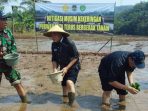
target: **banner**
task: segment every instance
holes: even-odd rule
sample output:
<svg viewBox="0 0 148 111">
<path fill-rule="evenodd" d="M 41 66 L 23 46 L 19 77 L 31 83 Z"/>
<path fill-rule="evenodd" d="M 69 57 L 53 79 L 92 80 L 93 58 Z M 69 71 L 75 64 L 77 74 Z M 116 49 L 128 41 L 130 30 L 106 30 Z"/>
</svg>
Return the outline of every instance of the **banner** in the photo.
<svg viewBox="0 0 148 111">
<path fill-rule="evenodd" d="M 36 4 L 35 2 L 36 18 L 35 16 L 36 26 L 36 31 L 46 31 L 56 24 L 60 25 L 64 30 L 72 32 L 87 32 L 96 33 L 105 32 L 109 32 L 113 31 L 114 27 L 114 5 L 116 4 L 108 3 L 83 3 L 85 4 L 79 3 L 75 3 L 77 4 L 71 3 L 66 4 L 62 3 L 49 3 L 37 2 Z"/>
</svg>

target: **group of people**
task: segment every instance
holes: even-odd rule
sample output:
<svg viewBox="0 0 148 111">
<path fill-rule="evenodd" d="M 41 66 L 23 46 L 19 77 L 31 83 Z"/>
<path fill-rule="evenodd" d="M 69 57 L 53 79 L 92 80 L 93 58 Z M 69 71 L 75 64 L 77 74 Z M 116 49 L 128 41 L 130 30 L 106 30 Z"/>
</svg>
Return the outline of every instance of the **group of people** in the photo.
<svg viewBox="0 0 148 111">
<path fill-rule="evenodd" d="M 135 68 L 144 68 L 145 66 L 144 59 L 145 61 L 145 56 L 143 52 L 144 51 L 137 50 L 133 52 L 123 51 L 118 51 L 111 53 L 106 56 L 102 58 L 98 69 L 99 75 L 101 82 L 103 92 L 102 99 L 102 107 L 103 105 L 108 106 L 110 106 L 110 98 L 111 92 L 114 88 L 119 96 L 119 101 L 125 101 L 125 96 L 127 93 L 127 91 L 133 94 L 137 94 L 138 90 L 132 87 L 126 85 L 125 80 L 125 72 L 127 73 L 127 77 L 130 84 L 134 83 L 133 79 L 132 74 Z M 63 102 L 66 103 L 67 101 L 70 106 L 73 104 L 75 96 L 75 92 L 74 83 L 75 85 L 77 79 L 78 73 L 80 69 L 79 54 L 77 49 L 74 43 L 69 37 L 70 34 L 57 25 L 54 25 L 48 32 L 44 33 L 44 36 L 50 37 L 53 41 L 52 46 L 52 56 L 53 72 L 57 72 L 58 70 L 57 69 L 59 65 L 61 70 L 63 71 L 63 77 L 64 77 L 62 82 L 63 90 Z"/>
<path fill-rule="evenodd" d="M 101 82 L 103 92 L 102 97 L 102 105 L 109 106 L 110 104 L 110 97 L 112 89 L 116 90 L 116 91 L 119 96 L 119 101 L 125 101 L 125 97 L 127 93 L 127 91 L 133 94 L 137 94 L 138 90 L 134 88 L 127 85 L 126 86 L 125 79 L 125 71 L 130 85 L 131 84 L 135 81 L 133 81 L 132 72 L 133 72 L 135 68 L 144 68 L 145 66 L 144 59 L 145 61 L 145 56 L 143 52 L 139 50 L 137 50 L 133 52 L 123 51 L 118 51 L 111 53 L 106 56 L 103 57 L 98 68 L 98 71 Z M 61 83 L 63 91 L 63 103 L 67 104 L 70 106 L 72 106 L 74 102 L 75 98 L 75 84 L 77 80 L 78 74 L 81 68 L 80 65 L 79 59 L 79 55 L 78 51 L 74 42 L 69 38 L 70 34 L 57 25 L 54 25 L 48 32 L 44 33 L 44 36 L 49 37 L 53 40 L 51 50 L 52 48 L 52 60 L 53 72 L 57 73 L 58 69 L 60 69 L 63 73 L 63 80 Z M 15 41 L 11 31 L 6 28 L 6 22 L 7 18 L 2 15 L 2 13 L 0 13 L 0 43 L 1 47 L 0 54 L 0 75 L 1 77 L 3 72 L 4 73 L 6 77 L 6 78 L 16 89 L 23 103 L 24 102 L 29 102 L 26 97 L 26 93 L 20 81 L 21 77 L 19 72 L 14 69 L 14 67 L 7 66 L 3 58 L 4 55 L 9 53 L 13 53 L 17 51 Z"/>
</svg>

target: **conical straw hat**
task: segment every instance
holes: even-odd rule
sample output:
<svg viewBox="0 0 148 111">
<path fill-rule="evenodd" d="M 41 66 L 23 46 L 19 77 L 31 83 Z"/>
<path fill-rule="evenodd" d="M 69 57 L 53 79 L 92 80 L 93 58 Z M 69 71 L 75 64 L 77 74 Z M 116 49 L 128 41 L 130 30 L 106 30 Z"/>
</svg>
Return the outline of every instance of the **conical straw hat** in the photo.
<svg viewBox="0 0 148 111">
<path fill-rule="evenodd" d="M 62 29 L 62 28 L 57 25 L 54 26 L 49 30 L 45 33 L 43 35 L 47 37 L 51 37 L 51 33 L 56 32 L 61 33 L 64 37 L 68 37 L 70 34 Z"/>
</svg>

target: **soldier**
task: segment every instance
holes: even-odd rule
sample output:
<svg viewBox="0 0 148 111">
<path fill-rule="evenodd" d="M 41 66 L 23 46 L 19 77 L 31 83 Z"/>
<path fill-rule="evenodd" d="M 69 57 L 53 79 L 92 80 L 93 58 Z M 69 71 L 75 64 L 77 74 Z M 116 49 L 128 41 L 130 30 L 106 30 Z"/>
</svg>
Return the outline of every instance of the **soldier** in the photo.
<svg viewBox="0 0 148 111">
<path fill-rule="evenodd" d="M 4 74 L 6 78 L 11 84 L 13 86 L 14 86 L 17 91 L 19 96 L 20 96 L 22 102 L 25 103 L 29 103 L 28 99 L 27 101 L 26 93 L 22 85 L 20 80 L 21 78 L 20 73 L 11 66 L 8 66 L 5 62 L 3 58 L 4 55 L 12 53 L 16 53 L 17 52 L 17 48 L 16 46 L 14 37 L 10 30 L 6 28 L 7 25 L 6 20 L 7 22 L 7 17 L 3 15 L 2 11 L 0 11 L 0 78 L 1 76 L 0 80 L 2 78 L 2 74 Z"/>
</svg>

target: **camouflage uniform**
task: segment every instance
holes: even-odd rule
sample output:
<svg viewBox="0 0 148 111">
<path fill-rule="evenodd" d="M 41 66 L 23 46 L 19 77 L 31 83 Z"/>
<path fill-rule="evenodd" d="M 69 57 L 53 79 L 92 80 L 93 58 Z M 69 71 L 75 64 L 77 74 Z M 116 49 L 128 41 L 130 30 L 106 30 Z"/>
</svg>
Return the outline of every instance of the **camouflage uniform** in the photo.
<svg viewBox="0 0 148 111">
<path fill-rule="evenodd" d="M 3 51 L 4 55 L 7 54 L 12 53 L 16 53 L 17 51 L 16 45 L 12 32 L 8 29 L 3 30 L 5 31 L 0 32 L 0 50 Z M 9 66 L 7 65 L 2 57 L 0 59 L 0 75 L 1 77 L 3 72 L 4 73 L 7 80 L 10 80 L 8 81 L 12 84 L 10 85 L 14 85 L 20 83 L 20 78 L 21 80 L 20 73 L 13 68 L 15 67 Z"/>
</svg>

